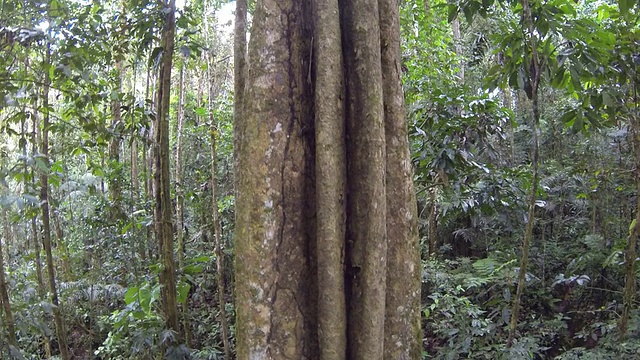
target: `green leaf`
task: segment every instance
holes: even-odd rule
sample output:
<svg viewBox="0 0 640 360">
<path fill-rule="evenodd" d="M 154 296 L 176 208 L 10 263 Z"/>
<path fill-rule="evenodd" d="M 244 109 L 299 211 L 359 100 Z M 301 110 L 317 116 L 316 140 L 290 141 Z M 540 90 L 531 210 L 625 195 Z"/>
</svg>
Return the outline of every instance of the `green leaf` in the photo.
<svg viewBox="0 0 640 360">
<path fill-rule="evenodd" d="M 148 65 L 149 67 L 153 67 L 156 62 L 160 60 L 159 59 L 163 51 L 163 48 L 161 47 L 155 47 L 152 52 L 149 58 Z"/>
<path fill-rule="evenodd" d="M 587 111 L 586 117 L 591 125 L 596 128 L 602 128 L 601 118 L 595 113 L 591 111 L 589 111 L 588 113 Z"/>
<path fill-rule="evenodd" d="M 177 297 L 177 301 L 181 304 L 187 303 L 186 302 L 187 298 L 189 290 L 190 290 L 191 286 L 189 283 L 185 282 L 180 282 L 177 287 L 178 294 Z"/>
<path fill-rule="evenodd" d="M 449 4 L 448 9 L 448 22 L 450 23 L 457 17 L 459 10 L 460 10 L 458 5 L 454 4 Z"/>
<path fill-rule="evenodd" d="M 151 305 L 153 302 L 153 298 L 151 292 L 148 287 L 148 283 L 146 285 L 139 289 L 138 298 L 139 303 L 143 311 L 148 314 L 151 310 Z"/>
<path fill-rule="evenodd" d="M 200 265 L 187 265 L 189 266 L 185 266 L 183 270 L 183 273 L 193 275 L 198 274 L 203 272 L 203 267 Z"/>
<path fill-rule="evenodd" d="M 35 161 L 36 167 L 40 170 L 45 173 L 47 173 L 49 172 L 49 168 L 46 163 L 43 157 L 39 156 L 37 157 L 35 157 Z"/>
<path fill-rule="evenodd" d="M 633 6 L 633 1 L 635 0 L 618 0 L 618 3 L 621 15 L 623 15 L 625 17 L 629 15 L 629 12 L 630 10 Z"/>
<path fill-rule="evenodd" d="M 518 72 L 517 79 L 516 77 L 517 83 L 517 89 L 524 89 L 525 87 L 525 74 L 524 69 L 520 68 Z"/>
<path fill-rule="evenodd" d="M 577 71 L 574 67 L 570 71 L 571 77 L 571 81 L 575 90 L 578 91 L 582 89 L 582 87 L 578 72 Z"/>
<path fill-rule="evenodd" d="M 470 6 L 466 6 L 462 9 L 465 16 L 465 18 L 468 23 L 472 23 L 474 14 L 473 10 Z M 469 4 L 473 4 L 473 1 L 472 3 Z"/>
<path fill-rule="evenodd" d="M 192 262 L 207 262 L 211 261 L 212 257 L 207 255 L 202 255 L 204 256 L 201 256 L 191 259 Z"/>
<path fill-rule="evenodd" d="M 605 106 L 609 107 L 613 107 L 615 102 L 613 97 L 607 92 L 602 92 L 602 101 Z"/>
<path fill-rule="evenodd" d="M 560 68 L 555 74 L 551 81 L 551 86 L 556 87 L 554 88 L 559 88 L 563 82 L 565 72 L 564 68 Z"/>
<path fill-rule="evenodd" d="M 489 8 L 493 5 L 494 1 L 495 0 L 482 0 L 482 6 L 485 8 Z"/>
<path fill-rule="evenodd" d="M 584 129 L 584 119 L 581 113 L 577 113 L 574 121 L 572 125 L 572 129 L 576 134 Z"/>
<path fill-rule="evenodd" d="M 139 288 L 135 287 L 130 287 L 125 294 L 124 297 L 125 304 L 129 305 L 131 304 L 137 299 L 138 295 Z"/>
</svg>

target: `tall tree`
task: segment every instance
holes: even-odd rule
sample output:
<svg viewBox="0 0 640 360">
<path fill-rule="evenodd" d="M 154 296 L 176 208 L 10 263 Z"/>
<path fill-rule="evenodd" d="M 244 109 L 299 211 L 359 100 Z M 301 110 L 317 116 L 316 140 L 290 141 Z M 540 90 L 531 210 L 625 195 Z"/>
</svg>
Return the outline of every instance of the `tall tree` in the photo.
<svg viewBox="0 0 640 360">
<path fill-rule="evenodd" d="M 31 219 L 31 233 L 33 244 L 34 259 L 35 265 L 37 285 L 37 292 L 40 299 L 44 299 L 46 291 L 43 275 L 41 256 L 41 249 L 42 249 L 40 233 L 37 223 L 37 211 Z M 37 112 L 32 118 L 32 132 L 31 136 L 32 146 L 32 153 L 34 154 L 38 153 L 37 149 L 40 142 L 40 133 Z M 51 344 L 48 336 L 44 336 L 45 355 L 47 359 L 51 358 Z M 31 169 L 31 179 L 32 183 L 31 185 L 35 190 L 36 186 L 36 177 L 33 169 Z"/>
<path fill-rule="evenodd" d="M 529 253 L 533 236 L 533 230 L 535 219 L 536 199 L 539 183 L 539 176 L 538 172 L 539 160 L 538 125 L 540 120 L 539 97 L 539 89 L 541 78 L 540 63 L 537 34 L 529 0 L 521 0 L 522 10 L 522 27 L 526 50 L 523 63 L 531 65 L 524 71 L 527 75 L 525 89 L 528 98 L 531 102 L 532 115 L 531 122 L 532 142 L 531 155 L 532 178 L 528 204 L 528 215 L 522 245 L 522 250 L 516 292 L 512 307 L 507 346 L 511 347 L 515 339 L 522 296 L 525 286 L 525 280 L 529 259 Z"/>
<path fill-rule="evenodd" d="M 42 214 L 42 221 L 43 243 L 45 252 L 49 286 L 53 308 L 53 313 L 60 353 L 63 360 L 69 360 L 70 356 L 67 345 L 65 324 L 61 312 L 61 306 L 58 295 L 56 284 L 54 261 L 52 251 L 49 198 L 49 183 L 47 171 L 43 171 L 41 175 L 41 187 L 40 198 Z M 49 164 L 49 134 L 50 118 L 49 95 L 51 80 L 49 71 L 45 71 L 45 77 L 42 96 L 43 100 L 42 108 L 43 116 L 41 135 L 41 153 L 46 163 Z M 51 61 L 51 45 L 47 44 L 45 59 L 45 65 L 52 66 Z"/>
<path fill-rule="evenodd" d="M 177 139 L 176 145 L 175 164 L 175 178 L 176 210 L 176 227 L 178 266 L 179 272 L 184 269 L 185 244 L 184 233 L 184 199 L 182 179 L 183 169 L 183 161 L 182 157 L 183 149 L 184 105 L 184 91 L 186 58 L 180 67 L 179 83 L 177 116 L 177 131 L 176 135 Z M 185 343 L 188 347 L 191 341 L 190 330 L 190 326 L 188 318 L 188 305 L 186 301 L 182 305 L 182 314 L 183 326 L 185 337 Z"/>
<path fill-rule="evenodd" d="M 162 269 L 160 275 L 160 281 L 162 285 L 162 296 L 166 325 L 167 329 L 179 332 L 179 321 L 177 305 L 173 237 L 172 209 L 170 189 L 170 175 L 169 124 L 170 92 L 171 88 L 171 72 L 173 60 L 175 29 L 175 0 L 170 0 L 166 3 L 162 3 L 166 14 L 162 37 L 162 58 L 158 78 L 157 101 L 157 119 L 156 123 L 154 180 L 155 204 L 155 229 Z"/>
<path fill-rule="evenodd" d="M 420 268 L 417 237 L 417 220 L 400 79 L 398 4 L 393 0 L 333 1 L 302 3 L 294 1 L 257 1 L 254 15 L 244 91 L 235 95 L 243 98 L 240 118 L 236 118 L 237 156 L 237 235 L 236 244 L 237 352 L 239 358 L 419 359 L 420 347 Z"/>
</svg>

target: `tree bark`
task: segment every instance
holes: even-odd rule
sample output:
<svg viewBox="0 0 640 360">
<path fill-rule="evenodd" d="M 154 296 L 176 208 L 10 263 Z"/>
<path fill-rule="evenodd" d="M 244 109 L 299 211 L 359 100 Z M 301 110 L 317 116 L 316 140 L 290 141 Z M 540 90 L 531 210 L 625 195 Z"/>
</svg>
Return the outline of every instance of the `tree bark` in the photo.
<svg viewBox="0 0 640 360">
<path fill-rule="evenodd" d="M 8 220 L 7 213 L 6 209 L 2 209 L 2 219 L 4 234 L 4 242 L 6 254 L 5 261 L 9 266 L 11 262 L 10 251 L 12 247 L 12 235 L 11 226 Z"/>
<path fill-rule="evenodd" d="M 162 285 L 162 291 L 163 307 L 167 329 L 177 332 L 176 338 L 172 345 L 180 344 L 179 327 L 176 291 L 175 265 L 173 255 L 173 237 L 172 208 L 170 191 L 169 116 L 171 81 L 171 72 L 174 48 L 175 24 L 175 0 L 163 4 L 167 8 L 162 40 L 163 53 L 158 80 L 157 99 L 157 118 L 154 184 L 155 198 L 155 228 L 162 268 L 160 275 L 160 281 Z"/>
<path fill-rule="evenodd" d="M 397 0 L 380 0 L 380 13 L 382 57 L 382 81 L 384 98 L 386 151 L 387 241 L 387 282 L 385 326 L 384 359 L 419 359 L 422 347 L 420 290 L 421 284 L 420 251 L 419 245 L 417 203 L 413 185 L 413 175 L 409 147 L 407 125 L 405 121 L 404 95 L 402 89 L 400 44 L 399 5 Z"/>
<path fill-rule="evenodd" d="M 46 290 L 43 275 L 41 256 L 41 239 L 39 235 L 38 227 L 36 221 L 37 215 L 35 215 L 31 220 L 31 230 L 35 256 L 34 259 L 36 269 L 37 291 L 38 295 L 41 300 L 45 299 Z M 41 138 L 40 133 L 37 113 L 35 113 L 32 119 L 32 153 L 34 154 L 38 153 L 37 148 Z M 52 355 L 51 352 L 51 346 L 49 337 L 45 335 L 44 337 L 45 358 L 50 359 Z M 33 168 L 31 171 L 32 186 L 34 190 L 36 187 L 36 183 L 35 185 L 36 177 Z"/>
<path fill-rule="evenodd" d="M 246 81 L 246 68 L 247 46 L 247 0 L 236 0 L 236 6 L 234 28 L 234 110 L 234 168 L 238 168 L 238 160 L 237 155 L 240 154 L 240 148 L 241 144 L 239 140 L 244 130 L 242 111 L 243 107 Z M 237 188 L 237 175 L 234 183 Z"/>
<path fill-rule="evenodd" d="M 183 167 L 182 162 L 184 115 L 184 87 L 185 77 L 184 73 L 185 63 L 180 65 L 178 105 L 177 112 L 176 154 L 175 157 L 175 172 L 176 216 L 176 231 L 177 245 L 178 267 L 179 271 L 183 271 L 185 258 L 184 231 L 184 198 L 182 182 Z M 190 325 L 188 319 L 188 305 L 186 301 L 182 304 L 182 320 L 185 337 L 185 343 L 189 348 L 191 340 L 191 336 Z"/>
<path fill-rule="evenodd" d="M 313 166 L 311 149 L 309 108 L 311 96 L 307 80 L 309 53 L 308 34 L 303 34 L 303 26 L 307 18 L 301 2 L 289 0 L 280 1 L 269 0 L 256 2 L 247 67 L 246 91 L 243 95 L 241 116 L 236 119 L 237 158 L 236 227 L 236 320 L 237 354 L 238 359 L 311 359 L 318 349 L 310 340 L 315 337 L 315 299 L 308 296 L 313 291 L 313 271 L 307 259 L 311 256 L 312 217 L 311 208 L 307 201 L 314 196 L 306 184 L 312 176 Z"/>
<path fill-rule="evenodd" d="M 217 131 L 212 114 L 212 110 L 210 107 L 211 133 L 210 139 L 211 141 L 211 180 L 212 216 L 212 222 L 216 260 L 216 276 L 218 299 L 220 315 L 220 324 L 222 331 L 222 337 L 225 359 L 231 359 L 231 348 L 229 340 L 229 328 L 227 320 L 226 303 L 226 295 L 224 273 L 224 255 L 222 249 L 222 232 L 219 218 L 217 198 L 217 160 L 216 141 Z"/>
<path fill-rule="evenodd" d="M 319 358 L 323 360 L 345 359 L 347 346 L 347 335 L 344 260 L 345 253 L 346 209 L 346 173 L 344 87 L 344 79 L 342 48 L 338 0 L 316 1 L 316 37 L 315 50 L 316 74 L 315 93 L 316 111 L 315 116 L 316 164 L 317 246 L 317 266 L 318 288 L 322 289 L 318 297 L 318 338 L 320 353 Z"/>
<path fill-rule="evenodd" d="M 627 242 L 624 255 L 625 259 L 625 286 L 623 294 L 623 310 L 619 320 L 618 329 L 620 340 L 622 341 L 626 340 L 628 329 L 628 323 L 630 318 L 636 291 L 636 277 L 635 264 L 637 260 L 636 249 L 638 238 L 640 235 L 640 118 L 637 113 L 637 105 L 631 110 L 630 119 L 630 126 L 632 138 L 632 147 L 634 154 L 637 195 L 636 212 L 634 219 L 627 238 Z M 637 82 L 631 85 L 633 90 L 634 104 L 638 104 L 637 93 Z"/>
<path fill-rule="evenodd" d="M 48 190 L 49 192 L 48 174 L 45 170 L 41 175 L 41 191 L 40 196 L 42 215 L 43 244 L 45 251 L 48 276 L 49 288 L 51 295 L 51 301 L 53 305 L 53 312 L 60 353 L 62 360 L 69 360 L 70 356 L 67 344 L 65 327 L 61 313 L 62 311 L 58 296 L 56 285 L 54 262 L 52 252 L 50 218 Z M 51 80 L 46 70 L 43 93 L 43 106 L 44 112 L 41 136 L 42 134 L 41 153 L 45 162 L 49 164 L 49 142 L 48 138 L 49 120 L 49 89 Z M 46 52 L 46 62 L 50 65 L 51 55 L 51 47 L 49 43 Z"/>
<path fill-rule="evenodd" d="M 235 93 L 244 99 L 235 119 L 237 168 L 236 235 L 237 355 L 243 359 L 418 359 L 420 351 L 420 260 L 418 248 L 416 203 L 413 189 L 399 68 L 400 56 L 398 6 L 396 0 L 327 0 L 308 2 L 263 0 L 257 2 L 249 48 L 246 85 Z"/>
<path fill-rule="evenodd" d="M 386 235 L 385 140 L 379 11 L 377 0 L 342 1 L 341 13 L 344 39 L 343 50 L 345 58 L 347 98 L 346 136 L 350 139 L 347 143 L 347 251 L 347 277 L 348 359 L 382 359 L 384 352 L 384 338 L 387 248 Z"/>
<path fill-rule="evenodd" d="M 182 186 L 182 175 L 183 171 L 182 166 L 182 156 L 184 116 L 184 64 L 180 66 L 179 91 L 179 99 L 177 111 L 176 156 L 175 154 L 175 183 L 176 205 L 176 229 L 177 245 L 178 267 L 181 271 L 184 266 L 184 233 L 183 229 L 184 223 L 184 198 Z"/>
<path fill-rule="evenodd" d="M 464 84 L 465 72 L 465 65 L 463 59 L 462 60 L 463 54 L 461 41 L 460 26 L 460 20 L 457 15 L 452 21 L 451 26 L 452 24 L 452 32 L 454 44 L 455 51 L 459 68 L 458 73 L 458 79 L 461 84 Z"/>
<path fill-rule="evenodd" d="M 63 275 L 63 280 L 69 281 L 73 278 L 72 271 L 70 263 L 70 255 L 68 246 L 64 238 L 64 233 L 58 212 L 54 207 L 53 212 L 53 220 L 54 230 L 56 237 L 57 243 L 61 250 L 62 254 L 60 261 Z"/>
<path fill-rule="evenodd" d="M 117 59 L 114 68 L 116 80 L 115 89 L 116 97 L 112 99 L 111 106 L 112 119 L 111 126 L 111 139 L 108 146 L 109 154 L 109 162 L 112 173 L 109 179 L 109 191 L 111 198 L 113 210 L 110 216 L 114 219 L 118 219 L 124 217 L 124 210 L 121 205 L 122 197 L 121 178 L 122 170 L 119 163 L 120 159 L 120 155 L 121 135 L 119 129 L 121 125 L 122 121 L 121 103 L 119 97 L 122 90 L 122 59 Z"/>
<path fill-rule="evenodd" d="M 526 80 L 531 88 L 531 92 L 530 96 L 528 95 L 532 108 L 532 119 L 531 123 L 532 135 L 532 152 L 531 156 L 532 176 L 531 190 L 529 196 L 529 206 L 526 226 L 522 246 L 522 251 L 516 293 L 512 306 L 507 347 L 511 347 L 515 339 L 521 302 L 521 297 L 524 291 L 526 273 L 528 265 L 530 248 L 533 235 L 533 230 L 535 219 L 536 198 L 539 180 L 538 168 L 539 158 L 538 127 L 540 116 L 538 93 L 541 76 L 537 48 L 536 34 L 532 15 L 529 2 L 528 0 L 522 0 L 523 13 L 522 24 L 524 26 L 525 36 L 531 51 L 530 58 L 525 55 L 525 64 L 531 63 L 529 71 L 529 78 Z"/>
<path fill-rule="evenodd" d="M 2 245 L 7 246 L 7 241 L 9 232 L 8 227 L 8 222 L 6 219 L 6 208 L 1 211 L 3 216 L 4 238 L 0 243 L 0 295 L 2 302 L 2 306 L 4 313 L 4 323 L 7 333 L 7 337 L 9 345 L 17 349 L 18 344 L 17 343 L 15 325 L 8 293 L 8 289 L 5 274 L 5 265 L 3 257 L 3 252 Z"/>
</svg>

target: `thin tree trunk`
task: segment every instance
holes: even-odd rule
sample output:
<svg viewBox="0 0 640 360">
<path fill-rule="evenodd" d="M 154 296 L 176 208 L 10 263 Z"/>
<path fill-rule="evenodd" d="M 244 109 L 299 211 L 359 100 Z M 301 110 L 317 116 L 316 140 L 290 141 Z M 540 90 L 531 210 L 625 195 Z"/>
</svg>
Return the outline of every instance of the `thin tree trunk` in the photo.
<svg viewBox="0 0 640 360">
<path fill-rule="evenodd" d="M 122 180 L 120 175 L 122 171 L 119 164 L 120 158 L 120 146 L 121 142 L 120 137 L 121 135 L 119 129 L 121 125 L 122 121 L 121 103 L 119 97 L 122 90 L 122 60 L 118 59 L 115 64 L 116 80 L 116 89 L 117 97 L 113 99 L 111 104 L 112 120 L 111 125 L 112 137 L 109 143 L 109 160 L 113 173 L 109 178 L 109 190 L 111 198 L 113 210 L 110 216 L 114 219 L 122 218 L 124 215 L 124 211 L 121 206 L 122 196 L 121 182 Z"/>
<path fill-rule="evenodd" d="M 8 238 L 8 221 L 6 221 L 6 209 L 2 210 L 3 215 L 4 237 L 3 241 L 0 241 L 0 296 L 2 300 L 2 306 L 4 313 L 4 323 L 7 333 L 9 345 L 17 349 L 18 344 L 17 343 L 16 333 L 14 319 L 9 298 L 7 284 L 5 274 L 5 266 L 3 258 L 2 243 L 6 246 L 6 241 Z"/>
<path fill-rule="evenodd" d="M 510 164 L 515 166 L 516 162 L 516 158 L 515 135 L 515 130 L 510 120 L 508 125 L 507 125 L 509 141 L 510 141 Z M 504 102 L 505 102 L 504 106 L 513 111 L 515 109 L 513 97 L 511 89 L 508 88 L 504 90 Z"/>
<path fill-rule="evenodd" d="M 138 175 L 139 177 L 138 160 L 138 142 L 135 137 L 131 139 L 130 149 L 131 155 L 130 153 L 132 185 L 133 197 L 138 200 L 139 194 L 140 185 Z"/>
<path fill-rule="evenodd" d="M 146 133 L 143 139 L 142 160 L 143 172 L 145 176 L 143 184 L 144 188 L 144 200 L 152 198 L 152 184 L 153 180 L 151 175 L 152 171 L 152 160 L 147 159 L 149 154 L 150 154 L 153 147 L 152 142 L 154 138 L 152 130 L 153 126 L 152 124 Z M 147 257 L 145 256 L 147 248 L 149 252 L 149 258 L 152 259 L 152 246 L 149 246 L 152 236 L 150 227 L 146 227 L 145 238 L 140 250 L 142 254 L 140 258 L 144 259 Z M 153 97 L 150 98 L 151 79 L 151 72 L 150 67 L 147 67 L 145 91 L 145 99 L 149 99 L 152 101 Z"/>
<path fill-rule="evenodd" d="M 6 258 L 6 262 L 9 266 L 10 264 L 10 250 L 12 246 L 12 233 L 9 221 L 8 220 L 7 213 L 6 209 L 2 209 L 2 219 L 4 230 Z"/>
<path fill-rule="evenodd" d="M 462 61 L 463 53 L 461 41 L 460 26 L 460 19 L 456 16 L 452 22 L 452 31 L 455 51 L 459 68 L 458 73 L 458 78 L 460 83 L 463 84 L 465 76 L 465 67 L 463 59 Z"/>
<path fill-rule="evenodd" d="M 217 130 L 214 122 L 211 104 L 209 111 L 211 123 L 211 155 L 212 159 L 211 166 L 211 182 L 212 212 L 212 220 L 216 260 L 216 275 L 218 298 L 220 309 L 220 319 L 222 331 L 222 337 L 225 359 L 231 359 L 231 349 L 229 339 L 229 329 L 227 320 L 226 303 L 226 295 L 224 275 L 224 255 L 222 251 L 222 232 L 219 217 L 217 199 L 217 159 L 216 142 Z M 210 101 L 213 98 L 209 97 Z"/>
<path fill-rule="evenodd" d="M 244 120 L 242 113 L 244 102 L 246 81 L 247 43 L 247 0 L 236 0 L 236 5 L 234 31 L 234 150 L 234 154 L 239 154 L 241 142 L 239 140 L 243 133 L 245 127 L 243 124 Z M 234 166 L 237 170 L 238 162 L 237 156 L 234 156 Z M 235 183 L 237 187 L 237 176 Z"/>
<path fill-rule="evenodd" d="M 179 325 L 176 292 L 175 265 L 173 255 L 173 238 L 172 209 L 170 189 L 169 118 L 172 61 L 174 49 L 175 23 L 175 0 L 169 0 L 167 5 L 166 19 L 163 32 L 162 45 L 163 49 L 162 60 L 158 82 L 157 101 L 157 118 L 155 166 L 154 186 L 156 203 L 155 214 L 155 223 L 156 235 L 162 267 L 160 274 L 160 281 L 162 285 L 162 296 L 166 327 L 178 333 L 172 345 L 180 344 Z"/>
<path fill-rule="evenodd" d="M 437 245 L 438 241 L 437 236 L 437 191 L 435 186 L 429 189 L 429 206 L 428 225 L 429 250 L 428 258 L 437 258 Z"/>
<path fill-rule="evenodd" d="M 178 266 L 180 272 L 184 267 L 185 256 L 184 233 L 184 198 L 182 180 L 183 165 L 182 165 L 184 113 L 184 81 L 185 83 L 184 68 L 184 62 L 180 68 L 179 91 L 179 100 L 177 112 L 177 128 L 176 161 L 175 189 L 176 199 L 176 230 L 177 244 Z M 188 308 L 187 299 L 182 305 L 182 318 L 185 337 L 185 343 L 189 348 L 191 341 L 191 335 L 190 326 L 188 318 Z"/>
<path fill-rule="evenodd" d="M 130 145 L 131 167 L 132 189 L 132 193 L 131 195 L 133 204 L 138 204 L 140 197 L 140 190 L 138 160 L 138 141 L 136 137 L 132 137 Z M 138 241 L 138 255 L 142 263 L 144 263 L 146 256 L 146 245 L 148 241 L 147 235 L 146 231 L 141 241 Z M 137 208 L 133 205 L 132 206 L 131 213 L 133 213 Z"/>
<path fill-rule="evenodd" d="M 631 227 L 629 233 L 625 250 L 625 286 L 623 296 L 623 310 L 620 318 L 618 327 L 620 340 L 623 341 L 627 338 L 628 324 L 634 304 L 633 304 L 636 291 L 636 281 L 635 264 L 637 259 L 636 250 L 637 241 L 640 234 L 640 118 L 637 113 L 637 108 L 632 110 L 630 120 L 633 140 L 632 147 L 635 159 L 635 170 L 637 194 L 636 215 Z M 638 104 L 636 84 L 633 84 L 634 98 L 634 104 Z"/>
<path fill-rule="evenodd" d="M 43 242 L 45 250 L 49 287 L 51 295 L 51 301 L 53 305 L 53 312 L 60 353 L 63 360 L 69 360 L 70 356 L 67 344 L 66 335 L 66 331 L 62 316 L 62 308 L 58 296 L 56 285 L 54 263 L 52 252 L 51 240 L 50 217 L 48 191 L 48 175 L 45 170 L 41 176 L 41 192 L 40 196 L 42 213 L 43 233 Z M 41 153 L 47 165 L 49 161 L 49 142 L 48 138 L 49 120 L 49 87 L 51 81 L 48 70 L 45 74 L 45 78 L 43 94 L 43 104 L 44 114 L 42 128 L 42 144 Z M 51 56 L 51 46 L 47 45 L 46 61 L 50 64 Z"/>
<path fill-rule="evenodd" d="M 537 45 L 532 15 L 528 0 L 522 0 L 523 14 L 523 25 L 527 27 L 528 33 L 528 39 L 531 50 L 531 64 L 529 79 L 527 79 L 531 88 L 530 98 L 532 105 L 532 156 L 531 160 L 532 166 L 532 180 L 529 198 L 529 205 L 527 221 L 523 242 L 516 294 L 514 298 L 511 314 L 507 347 L 511 347 L 514 341 L 516 333 L 521 302 L 521 297 L 524 291 L 526 273 L 528 265 L 530 247 L 533 235 L 533 230 L 535 219 L 536 196 L 539 182 L 538 166 L 539 158 L 538 131 L 538 127 L 540 116 L 538 97 L 538 92 L 540 80 L 539 60 L 536 47 Z M 529 63 L 525 57 L 525 63 Z"/>
<path fill-rule="evenodd" d="M 43 275 L 41 256 L 41 240 L 36 221 L 36 216 L 35 214 L 31 221 L 31 230 L 35 256 L 34 258 L 36 270 L 37 290 L 38 295 L 41 300 L 45 299 L 46 290 Z M 37 112 L 32 118 L 32 153 L 37 154 L 37 146 L 41 139 L 37 117 Z M 49 336 L 43 336 L 44 341 L 45 355 L 46 359 L 50 359 L 52 355 L 51 352 L 51 346 Z M 36 188 L 35 179 L 36 179 L 34 171 L 32 168 L 31 173 L 32 185 L 34 189 Z"/>
<path fill-rule="evenodd" d="M 178 267 L 181 271 L 184 266 L 184 254 L 185 250 L 184 245 L 184 230 L 183 232 L 184 220 L 184 198 L 182 186 L 182 149 L 184 117 L 184 64 L 180 66 L 179 93 L 179 101 L 177 111 L 177 132 L 175 170 L 176 171 L 175 178 L 176 210 L 176 229 L 177 245 Z"/>
<path fill-rule="evenodd" d="M 68 246 L 64 238 L 64 233 L 61 224 L 59 215 L 54 208 L 53 215 L 54 229 L 56 236 L 58 246 L 61 248 L 62 252 L 61 266 L 64 280 L 68 281 L 72 279 L 73 277 L 69 260 L 70 260 L 70 255 Z"/>
<path fill-rule="evenodd" d="M 210 183 L 212 207 L 211 230 L 213 234 L 214 246 L 214 250 L 216 257 L 216 276 L 218 297 L 218 301 L 220 308 L 220 325 L 222 329 L 222 339 L 225 359 L 231 359 L 231 346 L 229 340 L 229 328 L 227 320 L 226 303 L 226 294 L 224 272 L 224 255 L 222 251 L 222 232 L 220 224 L 219 216 L 217 188 L 218 184 L 217 173 L 217 151 L 216 147 L 218 132 L 216 121 L 214 115 L 214 99 L 216 98 L 214 70 L 214 62 L 210 52 L 206 54 L 207 65 L 208 112 L 210 132 L 211 173 L 211 179 Z M 209 42 L 208 22 L 205 22 L 205 39 Z"/>
</svg>

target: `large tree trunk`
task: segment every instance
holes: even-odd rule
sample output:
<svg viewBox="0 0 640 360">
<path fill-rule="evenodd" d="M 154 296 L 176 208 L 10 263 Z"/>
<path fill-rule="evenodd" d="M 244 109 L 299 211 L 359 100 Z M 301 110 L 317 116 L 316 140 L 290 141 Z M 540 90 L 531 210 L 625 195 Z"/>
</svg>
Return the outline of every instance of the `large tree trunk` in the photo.
<svg viewBox="0 0 640 360">
<path fill-rule="evenodd" d="M 163 52 L 159 78 L 158 76 L 156 139 L 154 187 L 155 195 L 155 224 L 156 236 L 162 267 L 160 274 L 160 281 L 162 285 L 162 296 L 166 327 L 178 334 L 180 330 L 179 326 L 176 291 L 175 265 L 173 255 L 173 237 L 172 208 L 170 190 L 169 117 L 172 60 L 174 49 L 175 19 L 175 0 L 171 0 L 164 4 L 167 8 L 162 42 Z M 178 335 L 174 343 L 179 343 L 180 336 Z"/>
<path fill-rule="evenodd" d="M 61 313 L 61 305 L 59 301 L 56 285 L 54 261 L 52 253 L 52 248 L 49 203 L 49 193 L 48 175 L 45 170 L 41 176 L 41 191 L 40 196 L 42 215 L 43 242 L 46 258 L 46 264 L 48 275 L 49 288 L 51 296 L 51 301 L 53 305 L 53 313 L 61 359 L 65 360 L 69 360 L 70 356 L 66 339 L 66 331 Z M 49 77 L 49 72 L 45 72 L 45 77 L 43 93 L 43 104 L 44 114 L 42 126 L 41 153 L 47 163 L 49 162 L 49 139 L 48 135 L 49 123 L 49 88 L 51 80 Z M 51 55 L 51 48 L 48 44 L 46 59 L 47 63 L 50 63 Z"/>
<path fill-rule="evenodd" d="M 418 248 L 416 203 L 413 187 L 399 70 L 400 59 L 398 5 L 396 0 L 320 0 L 302 4 L 294 0 L 278 1 L 257 1 L 249 49 L 246 85 L 235 90 L 244 101 L 235 119 L 237 145 L 236 244 L 237 355 L 243 359 L 418 359 L 420 352 L 420 260 Z"/>
<path fill-rule="evenodd" d="M 309 135 L 312 131 L 309 112 L 311 95 L 307 79 L 309 68 L 309 35 L 302 33 L 305 15 L 299 1 L 270 1 L 256 2 L 248 56 L 246 86 L 241 116 L 236 118 L 237 153 L 236 234 L 236 315 L 237 359 L 310 359 L 317 350 L 317 344 L 309 343 L 315 333 L 314 302 L 314 275 L 308 259 L 312 256 L 312 204 L 306 203 L 313 200 L 312 187 L 306 185 L 313 174 L 312 150 Z"/>
</svg>

